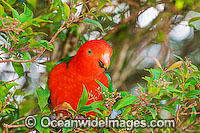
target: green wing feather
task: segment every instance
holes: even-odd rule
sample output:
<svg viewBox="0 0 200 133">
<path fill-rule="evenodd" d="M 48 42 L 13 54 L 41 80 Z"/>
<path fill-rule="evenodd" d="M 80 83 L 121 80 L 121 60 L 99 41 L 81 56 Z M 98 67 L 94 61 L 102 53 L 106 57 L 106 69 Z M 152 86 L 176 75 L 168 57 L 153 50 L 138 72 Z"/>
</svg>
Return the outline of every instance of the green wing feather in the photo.
<svg viewBox="0 0 200 133">
<path fill-rule="evenodd" d="M 60 64 L 58 63 L 66 62 L 66 64 L 74 57 L 72 56 L 70 57 L 66 57 L 58 61 L 55 65 Z"/>
<path fill-rule="evenodd" d="M 108 78 L 109 82 L 109 86 L 108 90 L 109 92 L 113 92 L 113 89 L 111 79 L 110 75 L 106 72 L 105 73 Z"/>
</svg>

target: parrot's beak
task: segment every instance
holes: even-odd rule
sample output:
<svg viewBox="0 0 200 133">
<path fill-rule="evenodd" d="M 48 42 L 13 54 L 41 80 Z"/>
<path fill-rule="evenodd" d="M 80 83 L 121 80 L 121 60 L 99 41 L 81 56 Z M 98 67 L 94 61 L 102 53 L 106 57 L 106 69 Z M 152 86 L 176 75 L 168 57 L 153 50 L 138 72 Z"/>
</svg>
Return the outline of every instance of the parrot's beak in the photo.
<svg viewBox="0 0 200 133">
<path fill-rule="evenodd" d="M 110 54 L 107 53 L 102 55 L 100 60 L 99 61 L 99 65 L 101 68 L 105 68 L 106 71 L 109 67 L 110 63 Z"/>
</svg>

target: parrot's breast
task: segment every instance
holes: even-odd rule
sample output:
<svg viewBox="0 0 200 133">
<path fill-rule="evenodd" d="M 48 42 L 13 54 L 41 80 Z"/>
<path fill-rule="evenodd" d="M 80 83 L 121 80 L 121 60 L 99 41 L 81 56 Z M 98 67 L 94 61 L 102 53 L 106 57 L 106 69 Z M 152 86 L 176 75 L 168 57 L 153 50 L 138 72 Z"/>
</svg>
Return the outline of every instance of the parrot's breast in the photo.
<svg viewBox="0 0 200 133">
<path fill-rule="evenodd" d="M 95 81 L 95 79 L 99 81 L 107 87 L 109 86 L 109 82 L 107 77 L 105 73 L 102 73 L 98 75 L 93 75 L 89 77 L 83 77 L 80 73 L 76 73 L 76 71 L 72 68 L 74 67 L 68 67 L 66 63 L 62 62 L 54 67 L 50 73 L 48 81 L 48 88 L 50 89 L 51 95 L 51 101 L 53 108 L 66 102 L 70 104 L 74 110 L 77 110 L 77 107 L 80 99 L 83 92 L 83 84 L 84 84 L 88 93 L 89 93 L 87 105 L 95 101 L 103 100 L 102 99 L 102 97 L 100 85 Z"/>
</svg>

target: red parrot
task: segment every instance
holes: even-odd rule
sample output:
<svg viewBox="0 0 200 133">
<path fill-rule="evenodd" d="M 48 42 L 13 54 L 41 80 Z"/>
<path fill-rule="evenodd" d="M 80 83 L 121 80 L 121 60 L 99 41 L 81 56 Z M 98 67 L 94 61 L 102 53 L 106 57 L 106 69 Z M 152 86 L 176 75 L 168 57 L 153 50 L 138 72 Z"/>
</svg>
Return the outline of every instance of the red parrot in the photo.
<svg viewBox="0 0 200 133">
<path fill-rule="evenodd" d="M 74 110 L 78 110 L 77 109 L 78 104 L 83 92 L 83 85 L 85 85 L 87 92 L 93 95 L 92 97 L 88 97 L 88 100 L 86 104 L 87 105 L 95 101 L 100 101 L 102 100 L 102 96 L 100 86 L 95 80 L 95 79 L 101 82 L 104 86 L 109 87 L 109 80 L 106 74 L 105 75 L 105 70 L 109 67 L 112 54 L 112 49 L 110 45 L 105 41 L 101 40 L 92 40 L 86 42 L 81 46 L 77 52 L 77 54 L 69 59 L 70 58 L 64 58 L 61 62 L 61 63 L 56 64 L 54 68 L 50 72 L 48 80 L 48 84 L 47 84 L 51 94 L 51 103 L 53 107 L 53 108 L 66 102 L 70 104 Z"/>
</svg>

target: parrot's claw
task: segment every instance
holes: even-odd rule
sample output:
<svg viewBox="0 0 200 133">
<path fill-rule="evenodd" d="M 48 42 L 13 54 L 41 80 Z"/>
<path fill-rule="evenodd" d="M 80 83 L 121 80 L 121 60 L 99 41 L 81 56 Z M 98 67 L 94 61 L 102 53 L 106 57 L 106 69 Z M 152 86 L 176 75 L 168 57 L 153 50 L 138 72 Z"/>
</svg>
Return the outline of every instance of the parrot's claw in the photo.
<svg viewBox="0 0 200 133">
<path fill-rule="evenodd" d="M 55 120 L 56 118 L 56 116 L 51 114 L 50 114 L 49 118 L 50 116 L 50 120 Z"/>
<path fill-rule="evenodd" d="M 79 119 L 84 119 L 86 118 L 82 115 L 77 114 L 77 116 L 75 116 Z"/>
<path fill-rule="evenodd" d="M 63 116 L 65 115 L 61 112 L 60 111 L 56 117 L 56 120 L 62 119 L 63 121 L 66 117 L 67 116 Z"/>
</svg>

